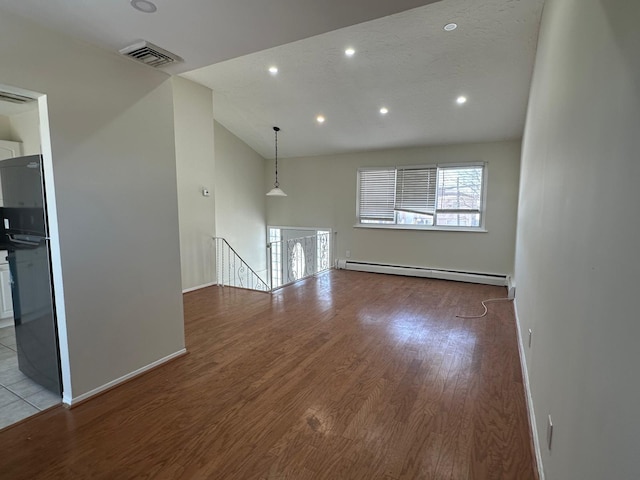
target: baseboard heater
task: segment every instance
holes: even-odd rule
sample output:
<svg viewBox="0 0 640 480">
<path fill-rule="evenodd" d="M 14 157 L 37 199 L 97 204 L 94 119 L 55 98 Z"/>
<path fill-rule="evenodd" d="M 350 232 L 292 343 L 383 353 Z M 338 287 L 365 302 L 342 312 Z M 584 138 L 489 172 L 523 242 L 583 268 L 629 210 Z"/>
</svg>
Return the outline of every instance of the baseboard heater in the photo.
<svg viewBox="0 0 640 480">
<path fill-rule="evenodd" d="M 498 274 L 493 274 L 447 270 L 422 267 L 393 265 L 355 261 L 351 261 L 343 259 L 337 259 L 337 268 L 342 269 L 368 272 L 431 278 L 474 283 L 502 286 L 507 286 L 508 282 L 508 275 Z"/>
</svg>

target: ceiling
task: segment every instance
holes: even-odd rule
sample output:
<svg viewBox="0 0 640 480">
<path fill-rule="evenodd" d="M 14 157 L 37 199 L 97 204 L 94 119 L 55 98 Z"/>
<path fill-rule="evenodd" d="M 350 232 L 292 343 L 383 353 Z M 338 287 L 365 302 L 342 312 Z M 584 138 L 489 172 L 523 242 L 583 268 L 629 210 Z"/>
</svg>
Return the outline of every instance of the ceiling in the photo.
<svg viewBox="0 0 640 480">
<path fill-rule="evenodd" d="M 88 2 L 81 0 L 0 0 L 0 7 L 113 52 L 143 38 L 184 58 L 185 62 L 164 69 L 167 73 L 178 74 L 214 89 L 214 110 L 216 119 L 265 158 L 273 157 L 273 125 L 279 126 L 279 157 L 295 157 L 387 148 L 514 139 L 522 136 L 543 0 L 323 0 L 185 0 L 178 2 L 154 0 L 158 12 L 146 15 L 133 9 L 127 0 Z M 443 25 L 456 21 L 458 29 L 445 33 Z M 457 106 L 455 99 L 462 94 L 468 98 L 467 104 Z M 357 51 L 350 59 L 344 53 L 348 46 Z M 314 118 L 322 113 L 327 120 L 320 126 Z M 272 76 L 267 68 L 276 64 L 280 71 Z M 385 117 L 378 112 L 383 105 L 390 110 Z"/>
<path fill-rule="evenodd" d="M 440 144 L 495 141 L 522 138 L 542 4 L 539 0 L 444 0 L 436 3 L 198 69 L 182 75 L 214 90 L 214 112 L 217 120 L 266 158 L 274 157 L 273 125 L 279 126 L 279 156 L 290 157 L 319 155 L 343 152 Z M 449 22 L 457 22 L 458 29 L 447 33 L 442 27 Z M 357 52 L 350 59 L 344 54 L 346 47 L 353 47 Z M 270 75 L 267 68 L 273 64 L 279 68 L 277 75 Z M 469 99 L 460 107 L 455 100 L 462 94 Z M 321 126 L 315 120 L 320 113 L 327 119 Z M 390 111 L 384 116 L 378 112 L 382 106 Z"/>
<path fill-rule="evenodd" d="M 146 14 L 134 9 L 128 0 L 0 0 L 0 8 L 23 16 L 58 31 L 115 52 L 140 40 L 146 40 L 183 58 L 184 62 L 164 69 L 169 73 L 176 74 L 261 50 L 434 2 L 439 0 L 181 0 L 152 0 L 157 7 L 156 13 Z"/>
</svg>

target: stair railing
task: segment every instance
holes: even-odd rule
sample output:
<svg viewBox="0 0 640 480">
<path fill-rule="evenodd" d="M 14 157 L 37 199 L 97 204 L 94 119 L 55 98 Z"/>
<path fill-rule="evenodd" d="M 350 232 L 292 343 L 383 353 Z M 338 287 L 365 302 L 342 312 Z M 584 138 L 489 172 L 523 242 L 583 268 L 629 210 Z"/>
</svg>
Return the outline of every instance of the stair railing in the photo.
<svg viewBox="0 0 640 480">
<path fill-rule="evenodd" d="M 315 275 L 331 268 L 330 254 L 330 232 L 324 232 L 313 235 L 271 242 L 268 245 L 268 250 L 270 281 L 273 290 Z"/>
<path fill-rule="evenodd" d="M 216 269 L 216 284 L 221 287 L 228 286 L 266 292 L 271 292 L 271 287 L 248 265 L 223 237 L 213 237 L 215 249 Z"/>
</svg>

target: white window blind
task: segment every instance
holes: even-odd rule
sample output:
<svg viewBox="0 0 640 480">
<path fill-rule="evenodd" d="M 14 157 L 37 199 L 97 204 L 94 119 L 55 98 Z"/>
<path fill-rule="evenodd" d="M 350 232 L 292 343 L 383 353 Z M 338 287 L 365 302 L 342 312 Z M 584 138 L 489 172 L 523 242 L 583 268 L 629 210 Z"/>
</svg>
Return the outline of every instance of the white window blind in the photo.
<svg viewBox="0 0 640 480">
<path fill-rule="evenodd" d="M 436 206 L 436 189 L 437 167 L 428 167 L 426 168 L 397 168 L 395 210 L 399 211 L 415 213 L 434 216 Z"/>
<path fill-rule="evenodd" d="M 384 222 L 392 223 L 394 220 L 395 190 L 396 172 L 395 168 L 386 168 L 382 169 L 363 169 L 359 171 L 358 180 L 359 178 L 359 221 L 362 223 L 373 222 Z"/>
</svg>

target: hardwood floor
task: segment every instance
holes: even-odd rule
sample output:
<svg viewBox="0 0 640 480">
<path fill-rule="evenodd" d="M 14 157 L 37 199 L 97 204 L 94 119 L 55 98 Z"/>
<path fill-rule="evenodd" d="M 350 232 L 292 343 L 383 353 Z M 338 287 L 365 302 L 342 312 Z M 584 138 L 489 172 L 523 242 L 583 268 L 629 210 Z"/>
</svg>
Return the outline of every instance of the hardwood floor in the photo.
<svg viewBox="0 0 640 480">
<path fill-rule="evenodd" d="M 535 475 L 511 303 L 489 303 L 489 314 L 483 319 L 458 319 L 454 315 L 482 313 L 481 299 L 505 296 L 505 288 L 433 280 L 342 271 L 332 271 L 271 294 L 213 287 L 185 294 L 186 340 L 189 354 L 70 410 L 59 407 L 0 433 L 0 479 L 269 479 L 385 479 L 535 479 Z"/>
</svg>

